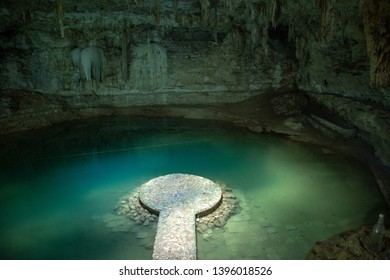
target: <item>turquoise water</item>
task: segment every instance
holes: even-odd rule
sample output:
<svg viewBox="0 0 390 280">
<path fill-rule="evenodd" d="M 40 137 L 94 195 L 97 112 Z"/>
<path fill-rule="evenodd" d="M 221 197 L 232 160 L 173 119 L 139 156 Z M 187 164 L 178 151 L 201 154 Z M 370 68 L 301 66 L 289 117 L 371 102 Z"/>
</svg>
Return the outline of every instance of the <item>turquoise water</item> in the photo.
<svg viewBox="0 0 390 280">
<path fill-rule="evenodd" d="M 241 211 L 230 219 L 225 226 L 211 233 L 211 237 L 198 234 L 198 259 L 304 259 L 307 252 L 316 241 L 323 240 L 341 231 L 360 226 L 373 224 L 379 211 L 388 211 L 372 176 L 365 165 L 343 155 L 325 155 L 320 148 L 297 143 L 269 135 L 259 135 L 218 123 L 157 119 L 116 117 L 93 119 L 81 122 L 64 124 L 38 131 L 10 135 L 0 139 L 0 259 L 151 259 L 155 226 L 129 225 L 129 230 L 117 231 L 107 225 L 118 199 L 152 178 L 171 173 L 190 173 L 226 183 L 240 199 Z"/>
</svg>

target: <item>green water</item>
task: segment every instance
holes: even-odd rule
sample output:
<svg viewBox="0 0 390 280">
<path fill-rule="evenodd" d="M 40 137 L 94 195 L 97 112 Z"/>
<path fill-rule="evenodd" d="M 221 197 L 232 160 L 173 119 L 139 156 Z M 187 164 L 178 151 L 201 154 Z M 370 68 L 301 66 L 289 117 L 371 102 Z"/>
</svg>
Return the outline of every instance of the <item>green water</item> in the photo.
<svg viewBox="0 0 390 280">
<path fill-rule="evenodd" d="M 307 252 L 316 241 L 326 239 L 341 231 L 360 226 L 373 224 L 379 211 L 388 211 L 372 176 L 365 165 L 341 155 L 325 155 L 320 149 L 268 135 L 258 135 L 217 123 L 158 119 L 116 117 L 107 119 L 92 119 L 84 122 L 64 124 L 40 131 L 16 134 L 4 137 L 0 141 L 0 259 L 151 259 L 153 238 L 157 227 L 131 224 L 128 231 L 116 231 L 106 225 L 119 198 L 145 182 L 155 177 L 171 173 L 190 173 L 226 183 L 240 199 L 241 211 L 230 219 L 225 226 L 212 232 L 212 238 L 197 234 L 198 259 L 304 259 Z"/>
</svg>

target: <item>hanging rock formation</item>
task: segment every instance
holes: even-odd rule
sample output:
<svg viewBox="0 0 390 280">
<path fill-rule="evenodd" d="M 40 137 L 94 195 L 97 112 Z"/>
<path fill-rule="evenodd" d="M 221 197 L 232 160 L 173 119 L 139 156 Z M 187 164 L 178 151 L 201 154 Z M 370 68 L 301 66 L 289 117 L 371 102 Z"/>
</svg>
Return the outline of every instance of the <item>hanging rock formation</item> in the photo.
<svg viewBox="0 0 390 280">
<path fill-rule="evenodd" d="M 74 64 L 80 67 L 80 79 L 84 79 L 90 81 L 92 78 L 98 83 L 102 82 L 104 78 L 104 70 L 106 63 L 106 59 L 103 50 L 99 48 L 95 47 L 89 47 L 85 48 L 77 48 L 72 50 L 71 54 L 72 60 Z"/>
<path fill-rule="evenodd" d="M 362 6 L 364 29 L 366 37 L 367 51 L 370 61 L 370 72 L 371 84 L 375 87 L 390 87 L 390 2 L 385 0 L 380 0 L 376 1 L 372 0 L 364 0 Z"/>
</svg>

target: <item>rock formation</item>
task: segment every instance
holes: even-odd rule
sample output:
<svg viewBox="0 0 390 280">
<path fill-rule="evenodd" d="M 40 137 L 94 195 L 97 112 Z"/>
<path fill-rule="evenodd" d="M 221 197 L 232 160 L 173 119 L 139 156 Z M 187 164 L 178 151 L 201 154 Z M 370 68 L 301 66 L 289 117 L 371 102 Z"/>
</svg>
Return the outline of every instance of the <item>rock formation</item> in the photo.
<svg viewBox="0 0 390 280">
<path fill-rule="evenodd" d="M 0 7 L 0 134 L 39 128 L 60 122 L 96 116 L 133 114 L 157 117 L 168 116 L 184 118 L 222 120 L 258 133 L 271 132 L 286 135 L 291 139 L 319 144 L 337 151 L 348 152 L 367 160 L 374 172 L 381 190 L 390 206 L 390 0 L 369 0 L 353 1 L 343 0 L 293 1 L 271 0 L 112 0 L 102 1 L 72 0 L 65 1 L 23 0 L 4 0 Z M 355 246 L 365 230 L 348 232 L 314 247 L 308 258 L 379 258 Z M 239 210 L 238 204 L 230 192 L 224 192 L 226 201 L 232 203 L 223 208 L 222 218 L 208 217 L 197 220 L 199 230 L 207 239 L 212 228 L 223 226 L 231 213 Z M 117 207 L 118 214 L 127 215 L 145 225 L 157 221 L 154 215 L 147 215 L 131 204 L 135 197 L 129 197 Z M 334 252 L 341 243 L 348 245 Z"/>
<path fill-rule="evenodd" d="M 315 1 L 243 0 L 215 0 L 97 1 L 63 1 L 22 0 L 18 1 L 4 1 L 0 10 L 0 36 L 1 48 L 0 75 L 0 132 L 5 133 L 48 125 L 59 121 L 111 113 L 134 106 L 161 106 L 154 110 L 155 115 L 221 119 L 243 124 L 248 123 L 257 131 L 271 130 L 287 134 L 291 133 L 291 127 L 301 127 L 293 133 L 303 135 L 309 128 L 321 133 L 330 128 L 322 126 L 337 119 L 336 128 L 352 129 L 354 136 L 367 142 L 374 148 L 376 156 L 386 165 L 390 165 L 388 112 L 390 104 L 389 4 L 387 0 L 344 1 L 326 0 Z M 237 102 L 247 102 L 252 109 L 239 113 L 212 111 L 208 105 L 233 104 L 241 108 Z M 301 95 L 306 100 L 304 108 L 288 112 L 290 104 L 297 101 L 277 98 L 286 94 L 290 96 Z M 336 139 L 341 136 L 337 131 L 323 135 Z M 290 124 L 293 116 L 298 116 L 297 125 Z M 285 112 L 273 111 L 275 104 Z M 152 112 L 138 109 L 138 113 Z M 88 82 L 92 78 L 99 83 Z M 188 106 L 185 110 L 176 106 Z M 320 123 L 313 120 L 325 119 Z"/>
<path fill-rule="evenodd" d="M 390 29 L 389 25 L 390 3 L 387 1 L 380 1 L 366 0 L 362 2 L 362 7 L 364 30 L 366 37 L 367 51 L 370 62 L 370 72 L 371 84 L 375 87 L 390 87 Z"/>
</svg>

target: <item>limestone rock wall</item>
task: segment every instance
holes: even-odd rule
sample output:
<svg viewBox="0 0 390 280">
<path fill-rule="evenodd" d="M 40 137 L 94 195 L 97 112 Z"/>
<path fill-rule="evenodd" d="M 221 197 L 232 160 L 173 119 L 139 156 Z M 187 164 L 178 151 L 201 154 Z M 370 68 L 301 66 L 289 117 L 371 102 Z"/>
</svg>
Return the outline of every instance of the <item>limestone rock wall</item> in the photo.
<svg viewBox="0 0 390 280">
<path fill-rule="evenodd" d="M 390 106 L 389 71 L 389 0 L 338 1 L 334 0 L 298 1 L 270 0 L 116 0 L 102 1 L 68 0 L 3 0 L 0 6 L 0 67 L 1 127 L 23 127 L 23 121 L 38 115 L 50 123 L 58 119 L 75 118 L 87 114 L 107 113 L 118 107 L 178 104 L 205 104 L 242 101 L 254 96 L 296 92 L 308 94 L 312 100 L 325 106 L 355 129 L 358 135 L 372 144 L 385 162 L 390 162 L 388 124 L 382 116 L 387 115 Z M 86 80 L 78 65 L 72 61 L 72 50 L 83 48 L 98 47 L 104 55 L 103 81 Z M 14 106 L 31 102 L 31 107 Z M 52 106 L 60 111 L 52 114 Z M 40 103 L 34 99 L 47 101 Z"/>
<path fill-rule="evenodd" d="M 340 95 L 372 100 L 389 105 L 390 96 L 388 87 L 389 67 L 388 32 L 386 24 L 388 3 L 384 0 L 376 1 L 346 1 L 324 0 L 315 1 L 233 0 L 202 1 L 194 0 L 150 0 L 128 1 L 116 0 L 92 2 L 88 1 L 62 1 L 20 0 L 16 1 L 4 1 L 0 10 L 0 36 L 2 56 L 0 70 L 1 88 L 29 90 L 63 95 L 92 93 L 103 94 L 118 94 L 178 91 L 189 92 L 242 90 L 257 94 L 264 90 L 297 87 L 303 91 L 333 93 Z M 80 78 L 79 68 L 71 62 L 71 50 L 84 47 L 95 46 L 102 49 L 107 59 L 104 82 L 99 87 Z M 160 61 L 150 49 L 149 62 L 140 56 L 150 48 L 160 48 L 163 65 L 150 67 L 152 63 Z M 148 67 L 140 67 L 145 63 L 149 63 Z"/>
<path fill-rule="evenodd" d="M 371 84 L 376 87 L 390 86 L 390 24 L 389 26 L 390 5 L 390 1 L 379 1 L 367 0 L 362 2 L 362 6 L 364 29 L 366 37 L 367 50 L 370 61 L 370 72 Z"/>
</svg>

